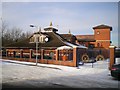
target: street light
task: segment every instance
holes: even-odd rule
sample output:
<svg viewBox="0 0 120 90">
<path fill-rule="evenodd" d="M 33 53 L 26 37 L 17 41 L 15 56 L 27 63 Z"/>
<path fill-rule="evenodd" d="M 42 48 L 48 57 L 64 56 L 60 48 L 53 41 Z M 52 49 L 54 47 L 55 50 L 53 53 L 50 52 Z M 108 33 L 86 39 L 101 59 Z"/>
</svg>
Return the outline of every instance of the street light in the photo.
<svg viewBox="0 0 120 90">
<path fill-rule="evenodd" d="M 37 37 L 37 35 L 34 35 L 35 39 L 33 42 L 34 43 L 36 43 L 36 66 L 37 64 L 38 60 L 37 56 L 38 57 L 37 53 L 38 55 L 38 43 L 42 43 L 41 44 L 45 43 L 49 41 L 49 36 L 47 35 L 42 34 L 41 31 L 40 27 L 36 26 L 31 24 L 30 27 L 36 27 L 40 33 Z M 42 55 L 41 54 L 41 56 L 42 56 Z"/>
<path fill-rule="evenodd" d="M 37 56 L 38 52 L 38 42 L 39 44 L 38 37 L 36 35 L 35 37 L 36 49 L 36 65 L 37 67 L 38 59 L 38 54 Z M 31 23 L 30 27 L 35 27 L 39 30 L 38 31 L 42 32 L 41 31 L 39 26 L 32 25 Z"/>
<path fill-rule="evenodd" d="M 36 26 L 32 24 L 31 23 L 30 27 L 36 27 L 37 28 L 40 33 L 41 31 L 41 30 L 39 26 Z"/>
</svg>

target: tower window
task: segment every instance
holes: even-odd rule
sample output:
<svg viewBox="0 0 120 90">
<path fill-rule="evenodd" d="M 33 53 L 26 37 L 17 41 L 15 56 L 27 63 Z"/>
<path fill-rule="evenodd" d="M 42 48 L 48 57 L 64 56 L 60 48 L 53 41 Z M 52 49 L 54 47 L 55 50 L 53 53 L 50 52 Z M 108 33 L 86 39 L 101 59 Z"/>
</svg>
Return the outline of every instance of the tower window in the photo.
<svg viewBox="0 0 120 90">
<path fill-rule="evenodd" d="M 100 43 L 97 43 L 97 47 L 100 47 Z"/>
<path fill-rule="evenodd" d="M 98 30 L 97 32 L 98 36 L 100 33 Z"/>
</svg>

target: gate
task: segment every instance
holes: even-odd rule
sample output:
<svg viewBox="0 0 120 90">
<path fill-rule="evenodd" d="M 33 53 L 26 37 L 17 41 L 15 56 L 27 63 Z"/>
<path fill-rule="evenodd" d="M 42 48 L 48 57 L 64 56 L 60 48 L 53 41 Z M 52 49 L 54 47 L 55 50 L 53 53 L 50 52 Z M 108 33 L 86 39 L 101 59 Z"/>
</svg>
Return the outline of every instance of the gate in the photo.
<svg viewBox="0 0 120 90">
<path fill-rule="evenodd" d="M 104 69 L 108 69 L 109 61 L 109 50 L 107 49 L 88 49 L 86 53 L 84 53 L 81 57 L 81 61 L 85 62 L 84 63 L 85 68 L 86 67 L 99 68 Z"/>
</svg>

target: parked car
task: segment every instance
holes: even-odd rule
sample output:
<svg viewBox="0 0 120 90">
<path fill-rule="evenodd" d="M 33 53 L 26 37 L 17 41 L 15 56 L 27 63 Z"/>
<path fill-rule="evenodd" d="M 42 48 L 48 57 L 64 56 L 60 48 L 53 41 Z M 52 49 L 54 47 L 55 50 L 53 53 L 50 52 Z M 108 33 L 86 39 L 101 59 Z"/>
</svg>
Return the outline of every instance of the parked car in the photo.
<svg viewBox="0 0 120 90">
<path fill-rule="evenodd" d="M 120 80 L 120 64 L 114 64 L 111 69 L 111 76 L 119 80 Z"/>
</svg>

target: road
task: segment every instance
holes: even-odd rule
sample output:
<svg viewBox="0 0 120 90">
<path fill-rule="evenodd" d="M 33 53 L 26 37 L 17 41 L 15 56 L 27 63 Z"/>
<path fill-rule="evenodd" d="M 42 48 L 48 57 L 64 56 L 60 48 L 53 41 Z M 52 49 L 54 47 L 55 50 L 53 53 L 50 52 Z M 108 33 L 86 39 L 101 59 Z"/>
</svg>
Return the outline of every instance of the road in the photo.
<svg viewBox="0 0 120 90">
<path fill-rule="evenodd" d="M 80 69 L 78 69 L 75 67 L 62 66 L 58 65 L 53 65 L 57 68 L 50 67 L 49 65 L 43 66 L 45 64 L 38 64 L 38 66 L 30 65 L 15 63 L 6 62 L 2 62 L 2 88 L 117 88 L 115 89 L 119 88 L 119 81 L 118 81 L 110 76 L 110 73 L 108 69 L 106 68 L 98 68 L 97 69 L 98 65 L 94 63 L 94 68 L 91 68 L 89 65 L 91 64 L 85 64 L 85 65 L 80 67 Z M 102 61 L 102 65 L 107 63 L 103 62 Z M 97 65 L 97 67 L 95 66 L 96 65 Z"/>
</svg>

